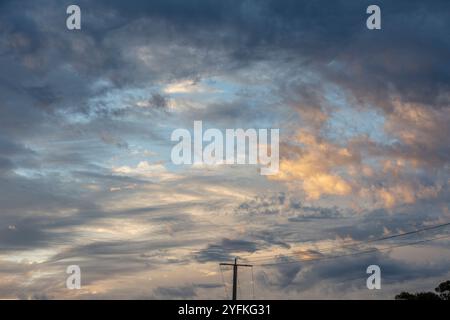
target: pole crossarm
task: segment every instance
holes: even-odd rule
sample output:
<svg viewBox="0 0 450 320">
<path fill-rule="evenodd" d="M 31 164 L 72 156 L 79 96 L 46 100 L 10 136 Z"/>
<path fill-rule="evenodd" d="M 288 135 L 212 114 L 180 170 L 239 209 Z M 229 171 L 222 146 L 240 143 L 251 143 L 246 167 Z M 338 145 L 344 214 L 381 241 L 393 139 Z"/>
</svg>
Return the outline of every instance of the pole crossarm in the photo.
<svg viewBox="0 0 450 320">
<path fill-rule="evenodd" d="M 245 264 L 240 264 L 224 263 L 220 263 L 221 266 L 235 266 L 235 265 L 239 267 L 253 267 L 253 265 Z"/>
<path fill-rule="evenodd" d="M 237 258 L 235 258 L 234 263 L 221 263 L 218 265 L 223 266 L 233 266 L 233 283 L 232 300 L 237 300 L 237 283 L 238 271 L 238 267 L 253 267 L 253 265 L 245 264 L 238 264 L 237 262 Z"/>
</svg>

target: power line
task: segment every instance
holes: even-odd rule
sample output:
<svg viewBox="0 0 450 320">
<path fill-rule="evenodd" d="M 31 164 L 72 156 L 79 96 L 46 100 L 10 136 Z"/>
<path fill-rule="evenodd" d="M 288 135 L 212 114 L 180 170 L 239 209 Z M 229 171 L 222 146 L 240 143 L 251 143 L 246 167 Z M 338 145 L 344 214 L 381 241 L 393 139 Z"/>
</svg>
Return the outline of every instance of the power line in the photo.
<svg viewBox="0 0 450 320">
<path fill-rule="evenodd" d="M 335 246 L 331 246 L 323 247 L 316 251 L 320 253 L 328 251 L 339 248 L 344 248 L 362 245 L 362 244 L 366 244 L 381 241 L 395 238 L 407 235 L 409 235 L 443 227 L 450 225 L 450 221 L 449 223 L 446 223 L 429 227 L 407 232 L 383 237 L 369 240 L 365 241 L 357 242 L 350 244 L 339 245 Z M 257 260 L 274 257 L 273 255 L 269 256 L 260 256 L 253 259 L 250 260 L 252 261 Z M 292 255 L 296 255 L 294 252 Z M 289 255 L 284 255 L 287 256 L 291 256 Z"/>
<path fill-rule="evenodd" d="M 251 267 L 252 281 L 252 287 L 253 297 L 254 301 L 256 299 L 255 296 L 255 284 L 254 279 L 253 266 Z"/>
<path fill-rule="evenodd" d="M 359 242 L 354 243 L 335 246 L 330 246 L 321 248 L 318 250 L 314 250 L 318 253 L 322 253 L 336 249 L 341 248 L 345 248 L 361 246 L 361 245 L 366 244 L 387 240 L 409 235 L 440 228 L 445 227 L 450 225 L 450 222 L 446 223 L 423 228 L 416 230 L 397 234 Z M 270 255 L 265 256 L 260 256 L 253 259 L 249 259 L 249 261 L 253 262 L 269 260 L 276 258 L 278 256 Z M 292 254 L 282 255 L 285 257 L 294 257 L 299 253 L 290 253 Z"/>
<path fill-rule="evenodd" d="M 221 273 L 222 281 L 224 286 L 225 294 L 226 298 L 228 298 L 228 293 L 226 283 L 224 279 L 224 275 L 223 272 L 222 267 L 223 266 L 219 265 L 219 269 Z"/>
<path fill-rule="evenodd" d="M 235 258 L 233 264 L 229 263 L 221 263 L 218 265 L 223 266 L 233 266 L 233 283 L 232 300 L 237 300 L 237 296 L 238 280 L 238 267 L 252 267 L 252 265 L 244 264 L 238 264 L 237 262 L 237 258 Z"/>
<path fill-rule="evenodd" d="M 238 278 L 237 281 L 237 286 L 240 298 L 241 296 L 242 298 L 242 293 L 240 283 L 240 278 Z"/>
<path fill-rule="evenodd" d="M 287 261 L 270 263 L 256 264 L 253 265 L 257 266 L 269 266 L 285 264 L 289 264 L 303 262 L 319 261 L 351 256 L 370 253 L 389 250 L 394 248 L 403 247 L 424 243 L 447 238 L 450 238 L 450 235 L 428 239 L 418 241 L 410 243 L 391 246 L 384 248 L 376 248 L 364 251 L 362 251 L 346 254 L 331 256 L 327 256 L 318 258 L 306 259 L 300 259 L 293 261 Z"/>
<path fill-rule="evenodd" d="M 254 264 L 257 266 L 266 266 L 280 264 L 286 264 L 300 262 L 305 262 L 316 261 L 327 260 L 336 258 L 345 257 L 363 254 L 371 253 L 381 251 L 385 251 L 391 249 L 400 247 L 404 247 L 419 244 L 429 242 L 436 240 L 448 238 L 450 237 L 450 234 L 445 236 L 439 237 L 429 239 L 421 240 L 409 243 L 390 246 L 383 248 L 373 248 L 369 250 L 355 252 L 346 254 L 331 256 L 327 256 L 315 258 L 307 259 L 299 259 L 295 261 L 289 261 L 274 263 Z"/>
<path fill-rule="evenodd" d="M 353 243 L 341 244 L 343 245 L 326 246 L 316 250 L 319 253 L 330 251 L 340 248 L 350 248 L 354 246 L 358 246 L 362 244 L 366 244 L 381 241 L 418 233 L 448 226 L 450 225 L 450 222 L 440 224 L 411 231 L 378 238 L 366 240 L 367 241 L 356 242 L 352 239 Z M 192 251 L 193 254 L 198 254 L 207 252 L 210 253 L 222 253 L 224 252 L 223 248 L 217 247 L 219 248 L 210 248 L 206 250 L 201 250 Z M 271 258 L 276 257 L 272 255 L 266 256 L 263 255 L 249 260 L 251 261 L 266 260 L 266 258 Z M 246 254 L 248 255 L 240 255 L 239 258 L 244 260 L 252 255 Z M 291 253 L 293 254 L 283 255 L 284 256 L 295 256 L 297 253 Z"/>
<path fill-rule="evenodd" d="M 390 246 L 383 248 L 376 248 L 338 255 L 317 257 L 318 258 L 299 259 L 295 260 L 267 263 L 262 263 L 265 261 L 269 261 L 277 258 L 279 255 L 274 256 L 274 255 L 262 257 L 261 256 L 250 260 L 252 262 L 260 261 L 255 266 L 265 267 L 266 266 L 271 266 L 304 262 L 320 261 L 340 258 L 389 250 L 396 248 L 410 246 L 424 243 L 442 239 L 449 238 L 449 235 L 439 237 L 431 238 L 412 242 L 404 244 L 399 244 Z M 338 246 L 331 246 L 328 251 L 331 250 L 338 248 L 345 248 L 352 247 L 356 248 L 363 245 L 410 235 L 449 226 L 450 222 L 427 227 L 416 230 L 400 233 L 360 242 L 358 243 L 346 244 Z M 253 299 L 255 299 L 255 286 L 253 269 L 253 265 L 247 265 L 237 264 L 237 259 L 235 259 L 234 264 L 226 263 L 221 263 L 219 267 L 221 274 L 226 296 L 228 297 L 228 293 L 226 284 L 223 273 L 222 266 L 233 266 L 233 294 L 232 299 L 237 300 L 237 291 L 241 292 L 240 283 L 237 276 L 237 270 L 239 266 L 246 267 L 251 267 L 252 277 L 252 285 Z M 298 255 L 296 254 L 291 254 L 282 256 L 287 258 Z M 323 253 L 327 251 L 323 249 L 315 251 L 318 253 Z"/>
</svg>

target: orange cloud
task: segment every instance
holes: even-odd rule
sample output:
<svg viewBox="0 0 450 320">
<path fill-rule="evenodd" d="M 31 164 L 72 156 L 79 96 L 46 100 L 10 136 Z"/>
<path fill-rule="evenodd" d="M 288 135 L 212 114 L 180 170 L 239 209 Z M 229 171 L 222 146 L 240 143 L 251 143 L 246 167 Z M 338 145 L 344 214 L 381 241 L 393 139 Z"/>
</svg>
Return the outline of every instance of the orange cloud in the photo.
<svg viewBox="0 0 450 320">
<path fill-rule="evenodd" d="M 343 178 L 333 171 L 335 168 L 352 164 L 356 159 L 347 148 L 339 147 L 325 141 L 321 141 L 313 135 L 305 131 L 301 131 L 296 140 L 301 144 L 300 150 L 298 155 L 291 159 L 287 158 L 281 159 L 279 174 L 271 177 L 271 179 L 283 181 L 300 181 L 308 199 L 319 199 L 323 194 L 334 195 L 348 195 L 352 190 L 351 185 Z"/>
</svg>

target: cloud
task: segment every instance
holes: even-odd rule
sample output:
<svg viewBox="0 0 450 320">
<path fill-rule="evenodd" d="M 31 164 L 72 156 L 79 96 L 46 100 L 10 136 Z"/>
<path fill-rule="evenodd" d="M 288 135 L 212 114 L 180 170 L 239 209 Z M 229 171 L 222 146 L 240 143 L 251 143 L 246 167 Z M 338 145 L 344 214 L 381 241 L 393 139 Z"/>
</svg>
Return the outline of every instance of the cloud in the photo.
<svg viewBox="0 0 450 320">
<path fill-rule="evenodd" d="M 195 288 L 191 286 L 185 286 L 183 287 L 160 287 L 156 288 L 154 292 L 157 297 L 161 297 L 164 299 L 192 299 L 196 297 L 197 295 L 195 291 Z"/>
<path fill-rule="evenodd" d="M 409 282 L 416 278 L 419 274 L 424 278 L 430 277 L 434 279 L 446 276 L 447 272 L 445 268 L 445 264 L 433 265 L 423 261 L 419 263 L 407 264 L 404 262 L 394 259 L 383 253 L 375 253 L 370 255 L 361 256 L 357 258 L 340 258 L 333 261 L 324 262 L 283 264 L 276 266 L 274 272 L 266 272 L 258 275 L 258 280 L 263 282 L 265 286 L 274 288 L 281 287 L 286 291 L 298 291 L 301 297 L 306 298 L 317 298 L 332 297 L 343 290 L 345 290 L 345 296 L 341 296 L 341 299 L 358 296 L 370 297 L 369 292 L 366 287 L 366 280 L 368 276 L 365 271 L 369 265 L 377 265 L 381 267 L 382 284 L 382 288 L 391 285 L 395 284 L 394 288 L 384 292 L 391 300 L 398 292 L 397 287 Z"/>
<path fill-rule="evenodd" d="M 136 167 L 125 166 L 115 167 L 112 168 L 112 172 L 116 174 L 123 175 L 132 176 L 145 179 L 167 180 L 168 179 L 176 179 L 177 177 L 176 175 L 169 172 L 167 170 L 163 164 L 150 164 L 146 161 L 140 161 Z"/>
<path fill-rule="evenodd" d="M 196 255 L 196 259 L 200 262 L 219 261 L 231 261 L 233 253 L 246 252 L 252 252 L 256 251 L 258 247 L 256 243 L 250 241 L 244 240 L 235 240 L 226 238 L 221 240 L 220 244 L 211 244 L 206 248 L 202 250 Z"/>
<path fill-rule="evenodd" d="M 213 277 L 218 261 L 231 260 L 236 254 L 252 258 L 270 255 L 283 257 L 295 251 L 302 256 L 317 254 L 319 247 L 354 240 L 362 241 L 443 221 L 449 217 L 449 78 L 448 1 L 436 1 L 425 6 L 422 1 L 378 1 L 382 9 L 382 30 L 373 33 L 365 28 L 367 1 L 224 1 L 78 1 L 82 11 L 82 32 L 69 32 L 65 27 L 65 8 L 57 0 L 0 2 L 0 190 L 0 277 L 0 297 L 41 298 L 153 298 L 188 298 L 223 297 Z M 175 128 L 192 127 L 192 121 L 201 119 L 211 127 L 225 128 L 246 127 L 282 129 L 280 174 L 268 180 L 253 170 L 236 166 L 213 169 L 170 166 L 170 132 Z M 444 276 L 448 263 L 433 256 L 429 265 L 406 264 L 407 252 L 397 259 L 383 254 L 314 265 L 302 264 L 259 272 L 261 291 L 269 297 L 365 297 L 364 292 L 337 282 L 360 274 L 366 263 L 384 263 L 393 278 L 412 284 L 412 277 Z M 86 289 L 76 293 L 64 290 L 65 265 L 70 262 L 82 265 Z M 438 243 L 432 248 L 445 255 Z"/>
<path fill-rule="evenodd" d="M 351 185 L 337 173 L 332 171 L 342 166 L 347 166 L 359 161 L 358 155 L 353 155 L 347 148 L 334 145 L 324 140 L 320 141 L 313 135 L 306 132 L 300 132 L 297 139 L 298 143 L 305 148 L 299 147 L 300 155 L 293 159 L 282 159 L 280 166 L 280 173 L 274 176 L 273 179 L 285 181 L 301 181 L 303 189 L 308 199 L 319 199 L 322 194 L 341 195 L 341 196 L 348 195 L 352 190 Z"/>
</svg>

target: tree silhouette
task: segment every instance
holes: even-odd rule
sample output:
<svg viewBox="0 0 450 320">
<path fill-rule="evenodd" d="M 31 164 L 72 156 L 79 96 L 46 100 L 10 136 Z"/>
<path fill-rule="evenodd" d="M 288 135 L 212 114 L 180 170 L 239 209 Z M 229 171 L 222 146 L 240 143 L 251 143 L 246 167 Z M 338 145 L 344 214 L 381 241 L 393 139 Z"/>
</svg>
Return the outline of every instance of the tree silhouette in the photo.
<svg viewBox="0 0 450 320">
<path fill-rule="evenodd" d="M 441 299 L 442 300 L 450 300 L 450 280 L 447 280 L 447 281 L 440 283 L 438 287 L 434 289 L 438 293 Z"/>
<path fill-rule="evenodd" d="M 416 293 L 402 292 L 394 297 L 397 300 L 445 300 L 450 301 L 450 280 L 440 283 L 435 289 L 436 293 L 432 292 L 420 292 Z"/>
</svg>

